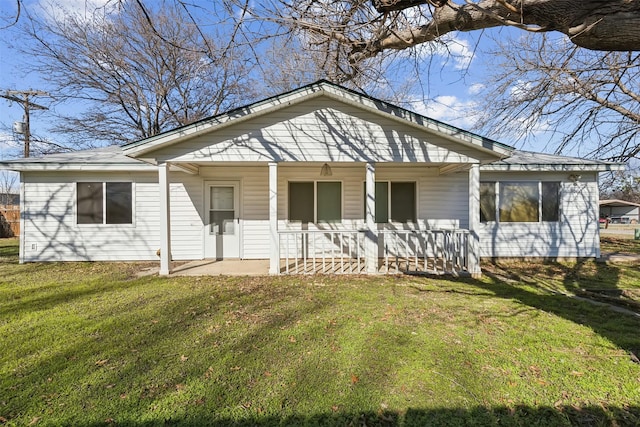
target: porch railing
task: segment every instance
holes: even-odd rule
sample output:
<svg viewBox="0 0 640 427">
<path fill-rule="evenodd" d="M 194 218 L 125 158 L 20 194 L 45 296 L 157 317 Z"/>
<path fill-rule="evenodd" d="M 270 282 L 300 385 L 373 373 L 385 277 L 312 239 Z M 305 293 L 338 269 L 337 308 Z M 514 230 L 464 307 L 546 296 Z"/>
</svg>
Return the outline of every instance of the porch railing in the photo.
<svg viewBox="0 0 640 427">
<path fill-rule="evenodd" d="M 281 269 L 281 274 L 359 274 L 365 271 L 364 246 L 365 232 L 356 230 L 283 230 L 279 232 L 280 242 L 280 251 Z"/>
<path fill-rule="evenodd" d="M 377 261 L 376 272 L 384 274 L 415 273 L 444 274 L 457 274 L 468 271 L 469 251 L 469 231 L 461 229 L 449 230 L 378 230 L 377 256 L 373 262 Z M 281 261 L 281 274 L 363 274 L 367 271 L 365 249 L 367 232 L 360 230 L 281 230 L 279 234 L 280 240 L 279 257 Z"/>
<path fill-rule="evenodd" d="M 378 243 L 383 246 L 382 264 L 379 269 L 384 273 L 407 273 L 456 274 L 468 271 L 469 249 L 469 231 L 462 229 L 454 229 L 450 230 L 383 230 L 379 232 Z"/>
</svg>

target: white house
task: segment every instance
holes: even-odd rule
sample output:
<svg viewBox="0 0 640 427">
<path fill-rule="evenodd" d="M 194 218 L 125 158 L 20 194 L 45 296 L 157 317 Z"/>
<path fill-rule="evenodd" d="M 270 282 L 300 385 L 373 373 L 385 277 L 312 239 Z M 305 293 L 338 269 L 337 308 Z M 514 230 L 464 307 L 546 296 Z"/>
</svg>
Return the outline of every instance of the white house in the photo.
<svg viewBox="0 0 640 427">
<path fill-rule="evenodd" d="M 480 273 L 479 257 L 599 257 L 598 172 L 622 169 L 619 164 L 519 151 L 513 148 L 321 80 L 305 87 L 127 145 L 1 162 L 0 167 L 20 172 L 21 195 L 20 261 L 101 260 L 160 260 L 160 274 L 170 274 L 173 261 L 213 258 L 269 259 L 270 274 L 310 272 L 363 273 L 410 271 Z"/>
</svg>

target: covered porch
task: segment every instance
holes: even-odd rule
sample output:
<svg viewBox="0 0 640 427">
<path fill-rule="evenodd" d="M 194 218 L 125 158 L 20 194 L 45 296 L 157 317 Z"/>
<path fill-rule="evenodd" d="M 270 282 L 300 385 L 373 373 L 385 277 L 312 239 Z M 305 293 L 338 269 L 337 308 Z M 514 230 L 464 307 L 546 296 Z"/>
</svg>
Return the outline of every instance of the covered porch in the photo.
<svg viewBox="0 0 640 427">
<path fill-rule="evenodd" d="M 160 274 L 189 274 L 195 270 L 204 274 L 232 274 L 234 269 L 260 271 L 264 274 L 465 274 L 476 275 L 480 274 L 477 235 L 474 231 L 477 220 L 479 193 L 479 164 L 436 164 L 421 166 L 377 164 L 373 162 L 347 165 L 310 162 L 304 166 L 272 162 L 253 166 L 265 190 L 263 196 L 256 196 L 249 181 L 235 187 L 242 194 L 235 196 L 237 213 L 212 230 L 207 182 L 212 182 L 207 169 L 214 169 L 223 175 L 232 177 L 247 167 L 205 163 L 187 165 L 167 162 L 158 165 L 160 196 Z M 243 235 L 238 255 L 212 257 L 204 255 L 188 267 L 173 267 L 172 242 L 177 227 L 172 227 L 172 209 L 171 186 L 182 180 L 185 173 L 205 184 L 201 217 L 204 234 L 221 233 L 228 229 Z M 299 220 L 299 205 L 303 203 L 295 193 L 295 184 L 309 183 L 311 191 L 319 191 L 319 183 L 336 183 L 340 201 L 335 220 L 323 221 L 318 217 L 326 200 L 313 200 L 312 221 Z M 442 200 L 429 200 L 429 188 L 435 186 L 435 181 L 447 181 L 454 172 L 457 185 L 462 188 L 455 199 L 463 199 L 463 217 L 443 219 L 441 214 L 437 217 L 422 206 L 447 204 Z M 405 221 L 395 221 L 390 216 L 380 219 L 381 212 L 393 213 L 392 203 L 400 203 L 390 196 L 396 179 L 415 193 L 412 207 L 413 217 Z M 245 248 L 254 245 L 265 245 L 264 257 L 255 260 L 257 251 Z M 325 165 L 333 169 L 331 176 L 322 176 L 315 183 L 309 175 L 319 176 Z M 255 212 L 262 210 L 266 213 L 257 219 Z"/>
</svg>

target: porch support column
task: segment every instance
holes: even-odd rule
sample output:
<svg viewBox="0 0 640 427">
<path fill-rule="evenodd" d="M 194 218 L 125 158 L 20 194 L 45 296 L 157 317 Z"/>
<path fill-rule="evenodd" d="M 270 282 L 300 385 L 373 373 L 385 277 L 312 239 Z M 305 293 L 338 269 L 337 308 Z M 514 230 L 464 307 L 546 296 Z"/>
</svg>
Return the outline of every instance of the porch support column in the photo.
<svg viewBox="0 0 640 427">
<path fill-rule="evenodd" d="M 160 220 L 160 269 L 159 274 L 165 276 L 170 274 L 171 270 L 171 241 L 170 218 L 170 212 L 169 163 L 160 163 L 158 166 L 159 188 L 159 198 L 160 204 L 159 208 Z"/>
<path fill-rule="evenodd" d="M 278 194 L 277 163 L 269 163 L 269 217 L 270 239 L 270 261 L 269 274 L 276 275 L 280 273 L 280 254 L 278 228 L 278 203 L 277 205 Z"/>
<path fill-rule="evenodd" d="M 480 168 L 479 164 L 474 164 L 469 171 L 469 227 L 468 266 L 469 272 L 472 276 L 477 278 L 481 276 L 480 259 L 480 250 L 478 230 L 479 226 L 480 198 Z"/>
<path fill-rule="evenodd" d="M 375 196 L 375 163 L 370 162 L 366 164 L 366 168 L 365 195 L 366 199 L 365 204 L 366 236 L 365 241 L 365 258 L 366 272 L 369 274 L 376 274 L 378 271 L 378 238 L 375 220 L 376 203 Z"/>
</svg>

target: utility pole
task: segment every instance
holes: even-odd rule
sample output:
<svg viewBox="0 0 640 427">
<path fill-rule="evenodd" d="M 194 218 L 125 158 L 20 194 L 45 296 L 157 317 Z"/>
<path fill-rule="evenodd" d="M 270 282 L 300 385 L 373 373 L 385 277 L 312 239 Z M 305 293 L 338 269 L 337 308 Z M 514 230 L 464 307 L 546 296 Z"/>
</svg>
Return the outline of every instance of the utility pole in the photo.
<svg viewBox="0 0 640 427">
<path fill-rule="evenodd" d="M 36 104 L 30 101 L 30 97 L 41 96 L 48 96 L 48 93 L 42 91 L 32 90 L 23 91 L 11 90 L 7 90 L 4 94 L 0 94 L 0 97 L 4 98 L 10 101 L 16 102 L 22 105 L 24 110 L 24 128 L 16 128 L 16 132 L 24 135 L 24 157 L 28 158 L 30 154 L 30 139 L 31 135 L 30 128 L 30 109 L 37 109 L 46 110 L 46 107 Z"/>
</svg>

